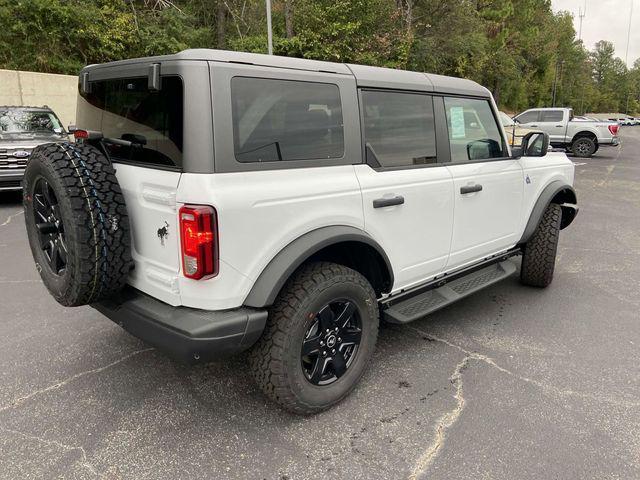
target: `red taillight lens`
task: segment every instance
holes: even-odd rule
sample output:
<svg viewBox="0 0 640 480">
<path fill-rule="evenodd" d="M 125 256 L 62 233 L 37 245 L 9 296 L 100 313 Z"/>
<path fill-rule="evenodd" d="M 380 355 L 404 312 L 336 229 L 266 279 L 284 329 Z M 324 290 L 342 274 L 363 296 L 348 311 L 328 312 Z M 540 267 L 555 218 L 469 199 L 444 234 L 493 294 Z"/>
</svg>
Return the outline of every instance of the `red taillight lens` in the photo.
<svg viewBox="0 0 640 480">
<path fill-rule="evenodd" d="M 73 133 L 74 138 L 77 139 L 88 139 L 89 137 L 89 132 L 85 130 L 76 129 Z"/>
<path fill-rule="evenodd" d="M 616 124 L 612 124 L 607 126 L 612 135 L 617 135 L 619 127 L 620 126 Z"/>
<path fill-rule="evenodd" d="M 186 278 L 199 279 L 209 276 L 215 276 L 218 272 L 218 248 L 217 219 L 215 209 L 209 206 L 187 206 L 182 206 L 179 212 L 183 272 Z"/>
</svg>

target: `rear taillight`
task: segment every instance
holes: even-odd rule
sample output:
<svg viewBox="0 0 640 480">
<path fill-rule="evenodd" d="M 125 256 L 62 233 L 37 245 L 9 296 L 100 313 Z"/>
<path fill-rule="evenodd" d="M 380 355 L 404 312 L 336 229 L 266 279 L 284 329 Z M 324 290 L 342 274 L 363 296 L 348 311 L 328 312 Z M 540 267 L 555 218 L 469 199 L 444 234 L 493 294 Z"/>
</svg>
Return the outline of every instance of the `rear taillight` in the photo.
<svg viewBox="0 0 640 480">
<path fill-rule="evenodd" d="M 215 209 L 210 206 L 202 206 L 184 205 L 179 212 L 182 261 L 184 276 L 193 279 L 215 276 L 218 272 L 219 261 L 218 256 L 218 237 L 217 218 Z"/>
<path fill-rule="evenodd" d="M 85 130 L 77 129 L 75 131 L 74 129 L 73 135 L 75 139 L 88 139 L 89 137 L 89 132 Z"/>
<path fill-rule="evenodd" d="M 616 136 L 618 134 L 619 126 L 620 125 L 615 124 L 611 124 L 607 126 L 612 135 Z"/>
</svg>

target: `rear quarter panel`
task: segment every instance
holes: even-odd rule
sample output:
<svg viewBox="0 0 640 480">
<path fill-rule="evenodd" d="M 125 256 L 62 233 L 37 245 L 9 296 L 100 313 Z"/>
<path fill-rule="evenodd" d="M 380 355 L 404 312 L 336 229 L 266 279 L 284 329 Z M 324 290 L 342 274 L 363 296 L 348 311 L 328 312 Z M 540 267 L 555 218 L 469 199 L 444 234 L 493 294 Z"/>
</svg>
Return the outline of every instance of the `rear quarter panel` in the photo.
<svg viewBox="0 0 640 480">
<path fill-rule="evenodd" d="M 180 204 L 206 204 L 214 206 L 217 210 L 219 229 L 220 272 L 216 278 L 196 281 L 179 276 L 182 305 L 206 309 L 234 308 L 242 304 L 258 276 L 270 261 L 281 249 L 300 236 L 315 229 L 331 225 L 345 225 L 364 229 L 362 202 L 360 188 L 352 165 L 340 166 L 214 174 L 215 175 L 182 174 L 176 201 Z"/>
</svg>

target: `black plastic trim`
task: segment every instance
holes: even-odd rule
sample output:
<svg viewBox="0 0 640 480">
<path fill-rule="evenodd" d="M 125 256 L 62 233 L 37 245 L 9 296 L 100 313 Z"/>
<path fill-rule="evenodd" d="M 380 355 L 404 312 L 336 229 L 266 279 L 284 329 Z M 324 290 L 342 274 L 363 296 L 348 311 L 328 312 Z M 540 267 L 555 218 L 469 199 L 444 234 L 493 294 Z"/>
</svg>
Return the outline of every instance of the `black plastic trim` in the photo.
<svg viewBox="0 0 640 480">
<path fill-rule="evenodd" d="M 523 234 L 518 243 L 520 245 L 526 243 L 531 236 L 535 231 L 540 222 L 545 211 L 556 195 L 564 191 L 568 191 L 569 198 L 561 203 L 563 210 L 563 218 L 565 209 L 571 206 L 563 204 L 577 204 L 577 197 L 575 191 L 572 186 L 566 184 L 560 180 L 555 180 L 545 187 L 538 198 L 531 213 Z M 569 217 L 565 220 L 561 222 L 561 228 L 566 228 L 573 220 L 577 214 L 577 208 L 573 207 L 573 212 L 568 212 Z"/>
<path fill-rule="evenodd" d="M 521 249 L 515 246 L 514 248 L 502 253 L 491 256 L 471 265 L 452 272 L 437 276 L 434 279 L 422 284 L 389 296 L 380 301 L 381 308 L 385 309 L 409 299 L 430 290 L 441 287 L 450 282 L 496 263 L 502 262 L 514 256 L 521 254 Z"/>
<path fill-rule="evenodd" d="M 267 311 L 243 307 L 231 310 L 217 311 L 203 310 L 185 307 L 173 307 L 141 292 L 133 287 L 127 287 L 118 296 L 90 305 L 136 337 L 166 353 L 177 360 L 187 363 L 195 363 L 240 352 L 249 348 L 259 339 L 266 323 Z"/>
<path fill-rule="evenodd" d="M 354 227 L 346 226 L 330 226 L 314 230 L 303 235 L 286 246 L 272 259 L 259 276 L 244 302 L 247 307 L 262 308 L 272 305 L 276 297 L 286 282 L 295 271 L 299 267 L 311 256 L 326 247 L 344 242 L 358 242 L 369 246 L 376 250 L 385 263 L 389 279 L 386 291 L 391 290 L 394 280 L 393 271 L 390 260 L 380 245 L 364 231 Z"/>
</svg>

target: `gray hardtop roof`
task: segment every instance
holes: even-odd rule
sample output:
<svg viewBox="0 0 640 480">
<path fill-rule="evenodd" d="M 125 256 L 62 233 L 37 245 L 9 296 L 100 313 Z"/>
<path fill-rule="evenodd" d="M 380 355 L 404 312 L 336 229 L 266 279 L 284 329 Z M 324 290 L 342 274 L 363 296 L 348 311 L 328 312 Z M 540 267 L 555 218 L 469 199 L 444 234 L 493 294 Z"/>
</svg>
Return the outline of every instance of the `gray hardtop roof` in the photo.
<svg viewBox="0 0 640 480">
<path fill-rule="evenodd" d="M 269 67 L 324 72 L 354 76 L 358 86 L 365 87 L 413 90 L 490 97 L 490 91 L 473 81 L 461 78 L 387 68 L 330 62 L 272 55 L 210 49 L 190 49 L 171 55 L 159 56 L 125 60 L 89 66 L 82 71 L 89 71 L 96 68 L 109 67 L 138 63 L 189 60 L 197 60 L 232 63 L 243 63 Z"/>
</svg>

